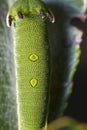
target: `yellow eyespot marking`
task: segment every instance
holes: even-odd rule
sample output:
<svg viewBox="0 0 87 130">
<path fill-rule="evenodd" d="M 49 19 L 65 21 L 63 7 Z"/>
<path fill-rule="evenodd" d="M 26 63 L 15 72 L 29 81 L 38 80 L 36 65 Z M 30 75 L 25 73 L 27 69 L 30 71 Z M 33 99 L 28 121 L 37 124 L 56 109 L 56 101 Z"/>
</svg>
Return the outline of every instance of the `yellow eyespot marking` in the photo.
<svg viewBox="0 0 87 130">
<path fill-rule="evenodd" d="M 31 54 L 29 57 L 30 60 L 34 62 L 38 60 L 40 58 L 35 54 Z"/>
<path fill-rule="evenodd" d="M 36 87 L 37 83 L 38 83 L 37 79 L 33 78 L 30 80 L 30 85 L 31 83 L 32 87 Z"/>
</svg>

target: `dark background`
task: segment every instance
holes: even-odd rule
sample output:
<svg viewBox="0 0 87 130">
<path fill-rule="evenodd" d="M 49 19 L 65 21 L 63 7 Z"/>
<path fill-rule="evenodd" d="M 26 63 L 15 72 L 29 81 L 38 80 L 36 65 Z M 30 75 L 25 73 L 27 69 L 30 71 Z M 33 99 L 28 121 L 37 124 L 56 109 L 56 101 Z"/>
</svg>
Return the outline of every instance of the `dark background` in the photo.
<svg viewBox="0 0 87 130">
<path fill-rule="evenodd" d="M 82 23 L 81 25 L 79 22 L 78 26 L 82 28 L 80 29 L 83 29 L 84 33 L 83 35 L 83 39 L 81 45 L 81 53 L 80 62 L 78 66 L 77 70 L 74 77 L 74 84 L 73 91 L 70 97 L 68 102 L 69 102 L 67 109 L 66 109 L 64 114 L 72 117 L 81 122 L 87 122 L 87 22 L 86 20 L 84 24 Z"/>
</svg>

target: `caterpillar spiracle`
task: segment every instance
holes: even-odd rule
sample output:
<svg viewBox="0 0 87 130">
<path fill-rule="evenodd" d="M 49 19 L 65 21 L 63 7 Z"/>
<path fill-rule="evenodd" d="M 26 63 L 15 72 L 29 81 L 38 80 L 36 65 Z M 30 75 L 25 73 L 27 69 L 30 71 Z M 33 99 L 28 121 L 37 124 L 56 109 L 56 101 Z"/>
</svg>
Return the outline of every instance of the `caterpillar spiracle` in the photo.
<svg viewBox="0 0 87 130">
<path fill-rule="evenodd" d="M 14 36 L 15 56 L 16 65 L 17 77 L 17 88 L 16 86 L 17 92 L 18 122 L 19 130 L 40 130 L 43 126 L 44 128 L 47 116 L 47 113 L 48 109 L 49 91 L 49 86 L 50 82 L 49 80 L 50 74 L 50 70 L 49 63 L 50 65 L 49 52 L 49 43 L 47 35 L 47 19 L 49 19 L 53 24 L 55 21 L 54 16 L 50 9 L 41 1 L 39 0 L 17 0 L 12 6 L 9 10 L 7 16 L 7 26 L 10 27 L 12 23 L 14 27 Z"/>
</svg>

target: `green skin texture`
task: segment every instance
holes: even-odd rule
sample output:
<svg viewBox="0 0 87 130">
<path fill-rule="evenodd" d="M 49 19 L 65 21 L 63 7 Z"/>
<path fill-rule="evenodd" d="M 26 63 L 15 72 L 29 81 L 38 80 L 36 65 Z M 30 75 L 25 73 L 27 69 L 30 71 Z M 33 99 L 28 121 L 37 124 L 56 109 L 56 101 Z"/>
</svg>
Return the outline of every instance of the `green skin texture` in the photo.
<svg viewBox="0 0 87 130">
<path fill-rule="evenodd" d="M 15 34 L 14 38 L 15 44 L 14 42 L 15 50 L 15 57 L 17 76 L 17 98 L 18 112 L 18 116 L 19 130 L 40 130 L 45 124 L 47 118 L 48 108 L 49 82 L 50 69 L 49 64 L 49 51 L 47 33 L 47 26 L 46 24 L 47 20 L 43 20 L 39 15 L 40 11 L 40 9 L 43 9 L 47 15 L 48 8 L 42 2 L 34 0 L 26 1 L 20 0 L 16 2 L 15 2 L 13 6 L 9 9 L 8 14 L 12 16 L 12 18 L 14 26 L 14 30 Z M 36 61 L 34 61 L 30 60 L 30 55 L 34 54 L 38 57 Z M 31 83 L 29 82 L 33 79 L 36 79 L 37 82 L 35 86 L 33 87 Z M 19 19 L 17 14 L 19 10 L 23 15 L 23 19 Z"/>
<path fill-rule="evenodd" d="M 48 42 L 45 34 L 46 34 L 45 24 L 43 22 L 38 16 L 33 16 L 35 17 L 30 17 L 22 20 L 15 25 L 17 25 L 15 29 L 16 33 L 15 34 L 15 52 L 16 56 L 17 72 L 17 80 L 18 88 L 17 86 L 18 98 L 18 108 L 19 122 L 20 130 L 29 130 L 30 127 L 31 129 L 32 130 L 37 130 L 44 125 L 45 121 L 46 118 L 44 113 L 46 113 L 47 105 L 48 86 L 49 86 L 48 80 L 49 70 L 48 53 L 48 49 L 46 49 L 46 44 L 48 44 Z M 36 54 L 39 58 L 38 60 L 34 62 L 29 59 L 29 56 L 32 54 Z M 30 83 L 31 79 L 33 79 L 33 78 L 37 79 L 37 84 L 34 88 Z"/>
</svg>

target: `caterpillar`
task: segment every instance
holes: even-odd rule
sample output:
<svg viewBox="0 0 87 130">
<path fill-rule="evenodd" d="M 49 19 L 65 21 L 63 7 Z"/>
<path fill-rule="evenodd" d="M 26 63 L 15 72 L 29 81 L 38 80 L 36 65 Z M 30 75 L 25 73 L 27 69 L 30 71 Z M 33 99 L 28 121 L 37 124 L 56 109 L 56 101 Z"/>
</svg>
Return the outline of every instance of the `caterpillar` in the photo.
<svg viewBox="0 0 87 130">
<path fill-rule="evenodd" d="M 50 71 L 50 59 L 49 44 L 47 28 L 47 24 L 48 18 L 51 23 L 53 23 L 56 21 L 52 12 L 42 1 L 38 0 L 17 0 L 12 6 L 9 10 L 6 19 L 7 25 L 9 28 L 12 24 L 14 27 L 14 46 L 15 54 L 14 52 L 15 58 L 16 69 L 17 75 L 16 73 L 17 85 L 16 89 L 17 93 L 17 102 L 18 118 L 18 122 L 19 130 L 39 130 L 43 127 L 44 127 L 46 123 L 48 107 L 49 97 Z"/>
</svg>

